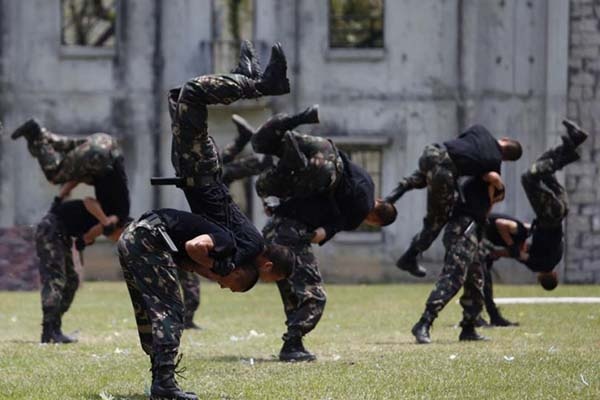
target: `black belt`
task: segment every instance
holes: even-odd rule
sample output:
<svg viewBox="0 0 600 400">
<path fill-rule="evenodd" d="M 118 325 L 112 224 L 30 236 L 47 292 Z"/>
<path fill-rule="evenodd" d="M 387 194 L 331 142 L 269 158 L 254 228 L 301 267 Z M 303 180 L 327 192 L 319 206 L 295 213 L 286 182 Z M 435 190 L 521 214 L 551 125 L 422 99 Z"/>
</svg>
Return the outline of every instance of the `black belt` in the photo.
<svg viewBox="0 0 600 400">
<path fill-rule="evenodd" d="M 179 252 L 175 244 L 172 239 L 168 234 L 166 230 L 166 224 L 158 215 L 153 212 L 147 212 L 142 218 L 150 227 L 157 230 L 169 248 L 173 252 Z"/>
</svg>

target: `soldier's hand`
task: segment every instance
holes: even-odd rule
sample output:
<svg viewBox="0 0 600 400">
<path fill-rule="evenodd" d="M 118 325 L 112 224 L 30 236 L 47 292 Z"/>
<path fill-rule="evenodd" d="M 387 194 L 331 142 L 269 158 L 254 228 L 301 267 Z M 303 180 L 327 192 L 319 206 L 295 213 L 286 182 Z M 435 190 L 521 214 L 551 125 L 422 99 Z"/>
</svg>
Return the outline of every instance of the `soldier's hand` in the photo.
<svg viewBox="0 0 600 400">
<path fill-rule="evenodd" d="M 211 267 L 211 271 L 221 276 L 226 276 L 234 270 L 235 266 L 228 257 L 227 259 L 214 260 L 214 263 L 212 269 Z"/>
<path fill-rule="evenodd" d="M 313 233 L 312 240 L 311 238 L 311 243 L 319 243 L 326 239 L 327 234 L 325 229 L 322 227 L 318 227 Z"/>
</svg>

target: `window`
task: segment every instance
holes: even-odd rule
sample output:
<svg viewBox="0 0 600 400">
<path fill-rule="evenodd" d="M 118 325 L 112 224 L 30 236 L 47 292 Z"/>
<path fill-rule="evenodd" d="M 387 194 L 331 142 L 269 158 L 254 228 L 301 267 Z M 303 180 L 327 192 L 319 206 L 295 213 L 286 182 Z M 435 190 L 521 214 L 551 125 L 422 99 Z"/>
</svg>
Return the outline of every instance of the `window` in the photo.
<svg viewBox="0 0 600 400">
<path fill-rule="evenodd" d="M 350 157 L 352 161 L 365 169 L 372 178 L 375 186 L 375 198 L 381 197 L 382 169 L 382 154 L 381 147 L 377 146 L 358 145 L 354 144 L 353 145 L 337 143 L 338 148 L 346 152 Z M 356 231 L 359 232 L 377 232 L 382 231 L 380 227 L 371 226 L 363 223 Z"/>
<path fill-rule="evenodd" d="M 329 42 L 330 48 L 383 48 L 383 31 L 384 21 L 383 14 L 384 0 L 330 0 L 330 9 L 329 15 L 330 23 Z"/>
<path fill-rule="evenodd" d="M 100 48 L 114 48 L 115 44 L 116 18 L 116 4 L 117 0 L 61 0 L 61 14 L 62 18 L 61 35 L 61 44 L 65 46 L 86 46 Z"/>
</svg>

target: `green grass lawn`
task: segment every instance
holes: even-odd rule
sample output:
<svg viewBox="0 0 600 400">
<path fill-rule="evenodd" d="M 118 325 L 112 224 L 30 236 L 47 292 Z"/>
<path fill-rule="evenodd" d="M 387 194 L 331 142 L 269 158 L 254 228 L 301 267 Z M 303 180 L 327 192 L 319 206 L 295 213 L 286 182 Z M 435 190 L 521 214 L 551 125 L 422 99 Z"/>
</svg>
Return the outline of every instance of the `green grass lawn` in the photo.
<svg viewBox="0 0 600 400">
<path fill-rule="evenodd" d="M 459 343 L 456 325 L 460 318 L 460 306 L 453 301 L 434 324 L 432 345 L 415 345 L 410 330 L 420 314 L 431 285 L 328 285 L 329 300 L 321 324 L 305 339 L 306 346 L 320 357 L 315 363 L 285 364 L 276 361 L 284 328 L 282 307 L 275 285 L 260 285 L 247 294 L 233 294 L 212 284 L 202 286 L 202 304 L 196 320 L 204 327 L 204 331 L 184 332 L 182 340 L 183 364 L 187 367 L 186 380 L 179 380 L 185 390 L 193 390 L 203 399 L 579 399 L 600 399 L 600 309 L 599 304 L 513 305 L 502 308 L 506 317 L 520 321 L 521 327 L 482 330 L 493 340 L 483 343 Z M 38 292 L 0 292 L 0 399 L 143 399 L 150 383 L 149 362 L 139 345 L 131 304 L 124 283 L 86 283 L 77 295 L 71 311 L 63 319 L 64 332 L 79 331 L 79 343 L 72 345 L 40 345 L 40 307 Z M 550 293 L 533 286 L 497 286 L 497 296 L 600 296 L 597 286 L 562 286 Z"/>
</svg>

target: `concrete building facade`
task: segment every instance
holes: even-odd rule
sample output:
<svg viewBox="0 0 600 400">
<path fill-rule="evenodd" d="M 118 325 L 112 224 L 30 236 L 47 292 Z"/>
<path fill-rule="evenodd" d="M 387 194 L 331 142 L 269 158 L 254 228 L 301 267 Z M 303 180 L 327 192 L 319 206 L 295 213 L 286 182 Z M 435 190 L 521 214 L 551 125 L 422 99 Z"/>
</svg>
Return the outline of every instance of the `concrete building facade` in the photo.
<svg viewBox="0 0 600 400">
<path fill-rule="evenodd" d="M 592 131 L 598 128 L 597 70 L 600 5 L 598 0 L 443 0 L 373 1 L 372 5 L 381 6 L 381 27 L 373 42 L 354 46 L 331 45 L 336 34 L 333 11 L 339 2 L 319 0 L 244 0 L 236 10 L 226 0 L 116 0 L 117 19 L 114 48 L 106 49 L 61 45 L 61 8 L 58 0 L 0 0 L 0 116 L 8 133 L 31 115 L 37 115 L 49 128 L 60 132 L 82 134 L 105 130 L 120 138 L 125 148 L 135 217 L 147 209 L 160 206 L 187 208 L 180 192 L 174 188 L 153 189 L 149 184 L 151 174 L 170 175 L 170 124 L 165 101 L 166 90 L 198 74 L 227 71 L 235 58 L 237 38 L 253 39 L 265 65 L 271 42 L 281 41 L 287 54 L 292 85 L 291 95 L 210 108 L 209 128 L 220 145 L 232 137 L 231 113 L 238 113 L 257 125 L 274 112 L 293 112 L 315 103 L 320 104 L 321 124 L 301 129 L 332 137 L 373 172 L 380 194 L 387 194 L 401 177 L 414 169 L 423 146 L 451 138 L 472 123 L 484 124 L 497 136 L 513 136 L 524 142 L 525 155 L 519 162 L 504 166 L 503 173 L 508 186 L 507 200 L 497 209 L 527 219 L 534 217 L 520 186 L 520 174 L 546 147 L 559 142 L 561 120 L 567 113 Z M 407 278 L 392 265 L 420 226 L 425 210 L 425 191 L 409 193 L 398 202 L 399 216 L 397 223 L 383 230 L 344 233 L 318 251 L 324 276 L 331 280 L 377 281 Z M 584 154 L 584 162 L 567 169 L 566 180 L 574 206 L 567 227 L 569 246 L 562 278 L 570 282 L 598 282 L 600 255 L 594 248 L 600 227 L 599 192 L 590 188 L 600 179 L 594 146 Z M 10 141 L 5 136 L 0 143 L 0 225 L 33 224 L 42 217 L 54 193 L 27 152 L 24 143 Z M 265 222 L 260 203 L 252 194 L 249 183 L 237 184 L 233 192 L 259 226 Z M 499 275 L 507 281 L 531 281 L 533 276 L 514 263 L 504 263 Z M 434 271 L 439 270 L 444 248 L 438 243 L 425 255 Z"/>
</svg>

